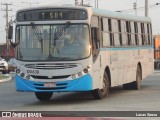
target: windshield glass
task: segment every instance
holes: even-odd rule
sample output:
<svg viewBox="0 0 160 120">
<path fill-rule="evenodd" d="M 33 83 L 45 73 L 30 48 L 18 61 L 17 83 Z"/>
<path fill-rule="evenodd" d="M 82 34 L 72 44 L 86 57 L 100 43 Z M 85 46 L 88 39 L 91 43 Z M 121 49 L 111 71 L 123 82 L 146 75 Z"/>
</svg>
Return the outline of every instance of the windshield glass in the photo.
<svg viewBox="0 0 160 120">
<path fill-rule="evenodd" d="M 17 58 L 21 60 L 32 60 L 30 61 L 39 60 L 51 60 L 55 61 L 60 60 L 60 61 L 65 60 L 71 60 L 82 59 L 88 57 L 90 54 L 90 50 L 89 33 L 88 26 L 85 24 L 66 24 L 64 25 L 39 25 L 21 26 L 17 26 L 16 31 L 16 41 L 19 42 L 18 47 L 17 54 Z"/>
</svg>

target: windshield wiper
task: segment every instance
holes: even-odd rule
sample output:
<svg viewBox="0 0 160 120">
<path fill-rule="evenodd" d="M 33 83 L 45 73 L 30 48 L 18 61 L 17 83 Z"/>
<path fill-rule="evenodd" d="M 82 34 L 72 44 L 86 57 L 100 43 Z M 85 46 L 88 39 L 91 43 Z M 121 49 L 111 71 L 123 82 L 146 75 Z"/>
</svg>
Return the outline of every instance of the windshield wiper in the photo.
<svg viewBox="0 0 160 120">
<path fill-rule="evenodd" d="M 51 60 L 71 60 L 71 58 L 67 57 L 62 57 L 58 56 L 60 57 L 55 57 L 51 55 L 50 55 L 47 57 Z"/>
<path fill-rule="evenodd" d="M 63 34 L 63 31 L 64 33 L 69 26 L 70 26 L 70 22 L 69 23 L 68 21 L 66 25 L 62 25 L 62 26 L 56 28 L 55 31 L 55 35 L 54 40 L 56 40 L 60 38 Z"/>
<path fill-rule="evenodd" d="M 42 43 L 42 41 L 43 41 L 41 32 L 37 29 L 36 28 L 35 24 L 33 22 L 31 23 L 32 27 L 32 28 L 38 40 L 38 41 Z"/>
</svg>

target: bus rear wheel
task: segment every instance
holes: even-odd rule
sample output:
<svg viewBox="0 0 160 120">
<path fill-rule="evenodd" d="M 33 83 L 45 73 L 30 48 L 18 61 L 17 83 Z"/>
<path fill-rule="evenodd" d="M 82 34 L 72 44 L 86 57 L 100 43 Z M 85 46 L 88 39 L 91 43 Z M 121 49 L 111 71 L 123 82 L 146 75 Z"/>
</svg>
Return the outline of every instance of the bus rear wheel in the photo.
<svg viewBox="0 0 160 120">
<path fill-rule="evenodd" d="M 134 81 L 132 87 L 133 85 L 133 89 L 139 90 L 141 86 L 141 81 L 142 77 L 140 68 L 141 67 L 137 66 L 136 79 L 136 81 Z"/>
<path fill-rule="evenodd" d="M 46 101 L 50 100 L 53 94 L 53 92 L 35 92 L 35 94 L 38 100 L 42 101 Z"/>
<path fill-rule="evenodd" d="M 103 88 L 101 89 L 96 89 L 92 91 L 92 94 L 95 99 L 101 99 L 109 95 L 109 91 L 110 87 L 109 80 L 107 73 L 105 71 L 103 79 Z"/>
<path fill-rule="evenodd" d="M 130 83 L 124 84 L 123 83 L 123 88 L 127 90 L 139 90 L 141 85 L 141 81 L 142 77 L 141 78 L 142 74 L 141 76 L 141 71 L 139 66 L 137 66 L 136 79 L 136 81 Z"/>
</svg>

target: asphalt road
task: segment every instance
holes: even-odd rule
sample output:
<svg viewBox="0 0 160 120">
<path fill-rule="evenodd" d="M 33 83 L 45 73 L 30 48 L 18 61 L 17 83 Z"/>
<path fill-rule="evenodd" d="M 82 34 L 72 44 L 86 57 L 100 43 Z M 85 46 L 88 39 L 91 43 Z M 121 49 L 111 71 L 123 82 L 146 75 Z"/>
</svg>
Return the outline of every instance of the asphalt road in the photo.
<svg viewBox="0 0 160 120">
<path fill-rule="evenodd" d="M 42 102 L 38 101 L 33 92 L 17 92 L 15 89 L 15 81 L 13 78 L 11 81 L 7 82 L 0 83 L 0 111 L 5 111 L 9 110 L 16 111 L 65 111 L 160 111 L 160 72 L 156 71 L 155 72 L 144 80 L 142 81 L 142 85 L 141 90 L 137 91 L 138 90 L 124 90 L 121 86 L 115 87 L 111 89 L 109 97 L 106 98 L 101 100 L 94 100 L 90 92 L 80 93 L 54 93 L 51 101 L 46 102 Z M 14 76 L 14 73 L 12 73 L 11 76 Z"/>
</svg>

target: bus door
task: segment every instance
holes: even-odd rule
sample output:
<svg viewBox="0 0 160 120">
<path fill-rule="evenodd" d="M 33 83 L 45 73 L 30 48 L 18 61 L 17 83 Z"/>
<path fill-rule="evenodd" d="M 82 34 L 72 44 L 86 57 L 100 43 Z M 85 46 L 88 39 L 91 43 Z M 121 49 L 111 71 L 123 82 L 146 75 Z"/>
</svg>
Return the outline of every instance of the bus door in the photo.
<svg viewBox="0 0 160 120">
<path fill-rule="evenodd" d="M 99 34 L 100 33 L 99 30 L 99 21 L 98 17 L 94 16 L 92 16 L 91 21 L 91 31 L 92 45 L 92 49 L 93 65 L 93 79 L 95 84 L 93 84 L 94 89 L 95 87 L 97 88 L 98 86 L 98 88 L 102 87 L 102 84 L 101 83 L 103 79 L 101 78 L 104 78 L 100 76 L 100 60 L 101 58 L 99 54 L 100 45 Z"/>
</svg>

